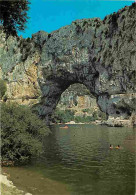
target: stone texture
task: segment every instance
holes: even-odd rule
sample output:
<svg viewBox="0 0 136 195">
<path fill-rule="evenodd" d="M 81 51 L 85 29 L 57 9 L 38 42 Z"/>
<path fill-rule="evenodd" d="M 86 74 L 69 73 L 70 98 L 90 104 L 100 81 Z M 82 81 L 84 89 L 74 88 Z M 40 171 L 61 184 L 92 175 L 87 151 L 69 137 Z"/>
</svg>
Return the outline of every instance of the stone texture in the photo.
<svg viewBox="0 0 136 195">
<path fill-rule="evenodd" d="M 136 3 L 133 3 L 132 6 L 126 7 L 108 16 L 103 21 L 98 18 L 78 20 L 71 23 L 73 24 L 64 27 L 49 34 L 45 32 L 40 31 L 32 36 L 32 39 L 15 38 L 11 37 L 6 41 L 3 33 L 0 34 L 0 64 L 1 68 L 0 73 L 3 79 L 8 80 L 9 88 L 14 90 L 8 90 L 8 95 L 13 98 L 16 96 L 18 98 L 27 96 L 33 98 L 37 98 L 40 92 L 42 93 L 40 102 L 37 106 L 37 109 L 41 117 L 45 118 L 48 124 L 52 113 L 59 101 L 62 93 L 71 85 L 75 83 L 80 83 L 86 86 L 97 99 L 97 102 L 101 110 L 111 117 L 121 117 L 123 120 L 129 118 L 136 110 L 136 57 Z"/>
<path fill-rule="evenodd" d="M 8 101 L 15 101 L 22 104 L 31 104 L 36 103 L 39 101 L 37 99 L 41 93 L 41 92 L 38 81 L 37 73 L 37 69 L 38 69 L 36 64 L 39 60 L 40 58 L 39 54 L 35 51 L 32 55 L 29 55 L 27 59 L 24 61 L 23 59 L 24 53 L 22 52 L 26 49 L 22 48 L 25 46 L 21 46 L 21 45 L 23 41 L 23 44 L 27 42 L 21 38 L 12 37 L 10 36 L 7 41 L 5 38 L 5 34 L 4 34 L 1 29 L 0 36 L 0 78 L 1 78 L 7 81 L 7 90 L 6 95 L 8 99 Z"/>
<path fill-rule="evenodd" d="M 70 109 L 74 111 L 75 112 L 75 116 L 79 115 L 80 116 L 85 114 L 85 109 L 86 111 L 86 113 L 90 115 L 88 116 L 92 116 L 92 115 L 95 110 L 99 110 L 96 100 L 96 98 L 92 96 L 84 85 L 80 84 L 73 84 L 61 94 L 61 97 L 58 103 L 57 107 L 59 110 L 63 110 Z"/>
</svg>

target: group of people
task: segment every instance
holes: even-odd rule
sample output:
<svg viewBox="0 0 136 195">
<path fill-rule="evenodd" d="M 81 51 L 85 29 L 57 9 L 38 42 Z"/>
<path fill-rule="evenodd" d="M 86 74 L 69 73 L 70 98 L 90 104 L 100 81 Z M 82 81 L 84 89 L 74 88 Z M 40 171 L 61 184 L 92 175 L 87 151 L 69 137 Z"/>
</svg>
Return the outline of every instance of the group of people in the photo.
<svg viewBox="0 0 136 195">
<path fill-rule="evenodd" d="M 120 145 L 117 145 L 115 148 L 118 149 L 120 149 Z M 110 149 L 113 149 L 115 147 L 112 147 L 114 146 L 110 144 Z"/>
</svg>

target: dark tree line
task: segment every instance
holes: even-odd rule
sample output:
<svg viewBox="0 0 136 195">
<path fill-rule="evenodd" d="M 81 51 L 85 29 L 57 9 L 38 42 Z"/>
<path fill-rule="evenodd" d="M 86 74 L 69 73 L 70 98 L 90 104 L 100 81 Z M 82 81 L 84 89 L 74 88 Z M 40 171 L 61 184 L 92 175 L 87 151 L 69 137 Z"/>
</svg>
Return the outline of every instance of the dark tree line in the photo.
<svg viewBox="0 0 136 195">
<path fill-rule="evenodd" d="M 11 35 L 15 36 L 17 35 L 17 31 L 23 31 L 26 27 L 26 23 L 29 17 L 27 16 L 27 12 L 29 9 L 29 4 L 30 4 L 29 0 L 12 0 L 8 1 L 4 0 L 0 0 L 0 23 L 1 23 L 3 27 L 5 32 L 6 32 L 7 36 Z"/>
</svg>

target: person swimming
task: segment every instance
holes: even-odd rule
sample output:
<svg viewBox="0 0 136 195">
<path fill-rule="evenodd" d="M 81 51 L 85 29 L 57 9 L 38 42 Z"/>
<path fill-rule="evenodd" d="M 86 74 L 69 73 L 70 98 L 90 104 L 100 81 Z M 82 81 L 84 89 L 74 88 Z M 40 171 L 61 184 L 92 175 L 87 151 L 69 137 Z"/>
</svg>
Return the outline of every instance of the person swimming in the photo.
<svg viewBox="0 0 136 195">
<path fill-rule="evenodd" d="M 120 149 L 120 145 L 119 145 L 114 148 L 119 149 Z"/>
<path fill-rule="evenodd" d="M 110 149 L 113 149 L 113 145 L 110 144 Z"/>
</svg>

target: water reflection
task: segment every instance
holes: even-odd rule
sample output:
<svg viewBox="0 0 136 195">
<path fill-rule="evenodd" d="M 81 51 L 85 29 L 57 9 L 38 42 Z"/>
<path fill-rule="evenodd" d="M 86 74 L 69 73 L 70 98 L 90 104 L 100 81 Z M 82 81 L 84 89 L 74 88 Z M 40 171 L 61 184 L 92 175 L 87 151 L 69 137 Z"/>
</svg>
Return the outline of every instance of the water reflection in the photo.
<svg viewBox="0 0 136 195">
<path fill-rule="evenodd" d="M 134 150 L 135 136 L 135 130 L 130 128 L 112 128 L 96 126 L 84 125 L 69 125 L 69 129 L 59 129 L 59 126 L 52 127 L 52 134 L 45 142 L 45 155 L 52 171 L 48 176 L 53 179 L 61 181 L 69 184 L 73 191 L 73 193 L 82 194 L 102 194 L 107 195 L 114 194 L 118 195 L 123 194 L 123 195 L 134 194 L 135 168 Z M 122 148 L 119 150 L 115 149 L 111 150 L 108 148 L 111 143 L 114 147 L 119 144 Z"/>
<path fill-rule="evenodd" d="M 69 125 L 69 129 L 60 129 L 58 125 L 52 127 L 52 133 L 49 137 L 44 140 L 44 146 L 45 150 L 44 154 L 42 158 L 32 165 L 28 167 L 24 167 L 24 175 L 23 173 L 23 169 L 21 169 L 21 178 L 25 180 L 29 184 L 27 187 L 27 191 L 32 190 L 32 187 L 35 186 L 32 182 L 34 178 L 27 180 L 25 176 L 28 172 L 37 177 L 35 180 L 44 185 L 39 185 L 39 189 L 35 189 L 31 194 L 41 195 L 38 193 L 42 190 L 44 195 L 49 194 L 50 190 L 50 185 L 54 185 L 51 182 L 49 186 L 46 177 L 57 182 L 57 191 L 59 195 L 62 192 L 59 189 L 62 183 L 63 191 L 63 195 L 67 194 L 76 195 L 134 195 L 135 189 L 135 133 L 136 129 L 128 128 L 109 128 L 104 126 L 82 125 Z M 120 150 L 114 148 L 119 144 L 122 148 Z M 111 143 L 114 147 L 113 149 L 108 149 Z M 14 177 L 14 181 L 18 182 L 19 180 Z M 20 169 L 18 167 L 16 173 L 19 173 Z M 13 176 L 15 172 L 14 169 Z"/>
</svg>

